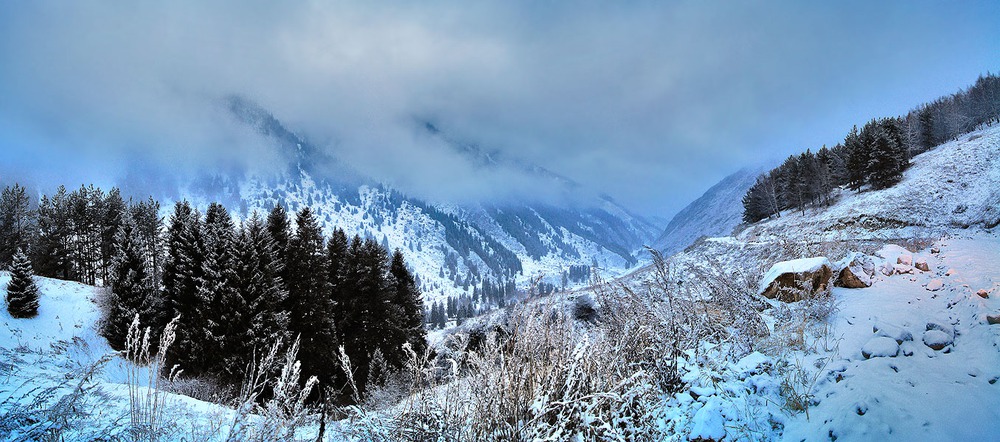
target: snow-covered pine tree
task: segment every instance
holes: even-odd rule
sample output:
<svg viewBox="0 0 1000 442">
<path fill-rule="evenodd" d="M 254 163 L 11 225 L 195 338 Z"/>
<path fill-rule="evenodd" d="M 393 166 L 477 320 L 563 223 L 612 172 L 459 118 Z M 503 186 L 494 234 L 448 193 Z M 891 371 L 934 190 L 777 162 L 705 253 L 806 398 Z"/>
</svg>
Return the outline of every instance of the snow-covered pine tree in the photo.
<svg viewBox="0 0 1000 442">
<path fill-rule="evenodd" d="M 268 216 L 266 222 L 266 228 L 273 242 L 277 261 L 283 263 L 287 263 L 287 256 L 291 232 L 290 224 L 287 212 L 281 205 L 276 204 Z M 289 268 L 284 265 L 279 274 L 282 280 L 283 287 L 287 292 L 289 277 Z"/>
<path fill-rule="evenodd" d="M 236 260 L 234 255 L 235 227 L 227 210 L 220 204 L 212 202 L 208 207 L 203 225 L 204 257 L 202 264 L 202 278 L 197 285 L 197 307 L 200 311 L 191 325 L 200 336 L 198 344 L 203 351 L 197 355 L 207 364 L 206 370 L 221 375 L 225 381 L 238 382 L 245 367 L 245 355 L 239 354 L 243 349 L 241 341 L 246 330 L 239 327 L 245 323 L 243 316 L 248 310 L 248 305 L 237 290 Z"/>
<path fill-rule="evenodd" d="M 170 367 L 178 363 L 189 374 L 200 373 L 202 368 L 201 357 L 197 345 L 202 336 L 194 325 L 204 322 L 199 317 L 198 285 L 203 279 L 204 246 L 201 235 L 201 217 L 186 200 L 175 204 L 167 234 L 167 254 L 164 262 L 163 275 L 163 295 L 170 317 L 181 316 L 175 343 L 170 348 L 168 358 Z"/>
<path fill-rule="evenodd" d="M 338 345 L 333 319 L 334 309 L 327 272 L 329 267 L 320 226 L 311 209 L 307 207 L 297 213 L 295 234 L 289 242 L 287 259 L 288 287 L 288 302 L 290 317 L 289 329 L 294 336 L 299 336 L 301 341 L 300 357 L 302 366 L 302 371 L 305 376 L 317 376 L 322 384 L 330 385 L 337 366 L 334 350 Z"/>
<path fill-rule="evenodd" d="M 395 343 L 395 350 L 399 356 L 386 354 L 387 358 L 399 368 L 405 357 L 400 348 L 403 343 L 408 342 L 418 354 L 422 353 L 426 347 L 426 333 L 423 326 L 424 318 L 424 311 L 422 298 L 411 273 L 407 267 L 402 252 L 398 248 L 393 253 L 389 267 L 390 282 L 393 286 L 393 296 L 392 303 L 400 307 L 402 315 L 400 321 L 390 324 L 399 330 L 399 341 Z"/>
<path fill-rule="evenodd" d="M 23 250 L 19 249 L 14 254 L 11 269 L 11 279 L 7 286 L 6 302 L 8 311 L 13 318 L 31 318 L 37 316 L 39 305 L 39 290 L 33 278 L 31 264 Z"/>
<path fill-rule="evenodd" d="M 70 222 L 68 200 L 68 195 L 65 186 L 59 186 L 56 193 L 51 198 L 43 196 L 39 204 L 37 222 L 37 228 L 32 249 L 34 267 L 38 275 L 47 277 L 63 279 L 71 279 L 71 272 L 70 263 L 67 257 L 70 239 Z"/>
<path fill-rule="evenodd" d="M 873 189 L 884 189 L 892 186 L 901 180 L 906 161 L 904 148 L 901 144 L 901 135 L 894 119 L 884 119 L 876 121 L 871 121 L 862 131 L 866 136 L 861 137 L 868 142 L 868 150 L 869 156 L 865 171 L 867 180 Z"/>
<path fill-rule="evenodd" d="M 12 187 L 6 187 L 0 195 L 0 269 L 8 269 L 13 263 L 13 258 L 18 250 L 25 250 L 28 245 L 28 239 L 32 236 L 27 233 L 31 230 L 33 214 L 29 206 L 29 200 L 25 188 L 15 183 Z"/>
<path fill-rule="evenodd" d="M 847 175 L 847 184 L 853 190 L 859 190 L 864 185 L 866 176 L 865 172 L 869 156 L 868 153 L 868 148 L 862 140 L 858 131 L 857 126 L 853 126 L 851 130 L 844 140 L 844 146 L 847 153 L 847 157 L 845 163 Z"/>
<path fill-rule="evenodd" d="M 236 332 L 243 331 L 239 341 L 242 345 L 242 350 L 237 351 L 245 363 L 250 362 L 249 356 L 265 350 L 277 340 L 287 342 L 289 314 L 285 308 L 287 293 L 284 289 L 279 274 L 284 267 L 284 263 L 277 260 L 274 243 L 262 220 L 255 211 L 243 225 L 236 245 L 237 257 L 237 290 L 247 305 L 247 310 L 241 317 L 242 323 L 233 325 Z"/>
<path fill-rule="evenodd" d="M 124 348 L 129 328 L 137 313 L 142 325 L 157 328 L 166 324 L 163 306 L 150 271 L 134 220 L 127 213 L 122 219 L 114 240 L 116 245 L 112 258 L 111 269 L 108 278 L 108 296 L 106 300 L 107 313 L 100 330 L 114 349 L 120 350 Z"/>
</svg>

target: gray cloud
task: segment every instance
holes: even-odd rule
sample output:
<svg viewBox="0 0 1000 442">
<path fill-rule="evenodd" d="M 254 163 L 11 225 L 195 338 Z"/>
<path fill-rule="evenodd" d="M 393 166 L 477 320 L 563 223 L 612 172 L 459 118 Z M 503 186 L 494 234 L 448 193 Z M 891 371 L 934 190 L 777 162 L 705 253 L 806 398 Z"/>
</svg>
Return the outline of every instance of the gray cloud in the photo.
<svg viewBox="0 0 1000 442">
<path fill-rule="evenodd" d="M 183 170 L 234 164 L 251 168 L 267 167 L 276 157 L 270 146 L 220 112 L 217 99 L 233 92 L 255 99 L 295 131 L 361 169 L 411 192 L 447 200 L 535 195 L 542 184 L 504 171 L 486 173 L 414 127 L 414 119 L 430 119 L 454 136 L 542 165 L 649 214 L 671 214 L 726 174 L 749 162 L 773 161 L 801 149 L 837 142 L 851 125 L 875 116 L 892 115 L 972 82 L 977 74 L 997 67 L 1000 10 L 994 2 L 952 6 L 936 2 L 845 3 L 837 5 L 799 2 L 551 3 L 352 3 L 184 2 L 125 4 L 118 2 L 37 2 L 4 6 L 0 20 L 0 144 L 14 165 L 68 172 L 93 181 L 130 168 L 128 162 L 103 160 L 136 156 Z"/>
</svg>

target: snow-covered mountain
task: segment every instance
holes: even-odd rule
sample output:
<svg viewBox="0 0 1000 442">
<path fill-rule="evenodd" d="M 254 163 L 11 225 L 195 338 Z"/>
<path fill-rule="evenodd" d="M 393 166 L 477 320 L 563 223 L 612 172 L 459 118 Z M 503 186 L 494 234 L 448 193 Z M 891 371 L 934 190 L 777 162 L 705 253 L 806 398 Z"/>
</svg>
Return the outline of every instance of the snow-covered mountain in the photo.
<svg viewBox="0 0 1000 442">
<path fill-rule="evenodd" d="M 744 168 L 721 180 L 710 188 L 701 196 L 676 214 L 653 244 L 654 247 L 668 256 L 685 248 L 704 235 L 709 237 L 727 235 L 742 222 L 742 198 L 763 170 L 756 168 Z"/>
<path fill-rule="evenodd" d="M 545 192 L 558 195 L 565 204 L 502 201 L 449 204 L 434 203 L 405 194 L 363 174 L 294 133 L 261 106 L 235 95 L 225 102 L 231 114 L 280 148 L 287 163 L 267 175 L 215 174 L 199 178 L 186 187 L 180 194 L 200 205 L 213 200 L 221 201 L 243 217 L 257 211 L 265 214 L 277 203 L 291 212 L 310 206 L 328 231 L 340 227 L 350 235 L 374 238 L 387 247 L 404 249 L 425 294 L 426 301 L 469 293 L 485 279 L 503 281 L 513 278 L 522 286 L 542 275 L 542 280 L 560 286 L 563 271 L 571 265 L 597 265 L 613 276 L 637 264 L 640 249 L 658 233 L 659 227 L 622 207 L 608 197 L 587 195 L 570 179 L 518 159 L 506 157 L 502 152 L 485 150 L 474 144 L 453 140 L 431 123 L 421 125 L 427 136 L 437 137 L 478 168 L 503 169 L 504 173 L 518 174 L 552 187 Z"/>
</svg>

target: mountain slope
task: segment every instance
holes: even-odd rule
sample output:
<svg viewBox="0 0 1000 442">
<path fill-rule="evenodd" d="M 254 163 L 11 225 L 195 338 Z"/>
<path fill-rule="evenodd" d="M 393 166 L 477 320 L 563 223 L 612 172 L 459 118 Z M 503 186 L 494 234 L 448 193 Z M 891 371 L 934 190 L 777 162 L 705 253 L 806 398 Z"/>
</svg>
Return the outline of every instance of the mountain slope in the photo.
<svg viewBox="0 0 1000 442">
<path fill-rule="evenodd" d="M 523 287 L 540 276 L 544 282 L 560 285 L 563 271 L 571 265 L 598 265 L 614 276 L 637 264 L 637 251 L 659 231 L 657 227 L 606 197 L 586 195 L 573 180 L 495 151 L 487 151 L 474 144 L 454 141 L 432 124 L 424 124 L 424 131 L 448 144 L 478 170 L 496 170 L 537 183 L 548 194 L 562 195 L 556 199 L 566 203 L 497 201 L 460 204 L 433 203 L 412 197 L 366 176 L 292 132 L 267 111 L 249 100 L 233 96 L 226 100 L 227 111 L 283 151 L 288 165 L 277 165 L 270 175 L 214 174 L 196 180 L 180 193 L 201 206 L 212 200 L 220 200 L 243 218 L 255 211 L 266 212 L 278 204 L 292 212 L 311 205 L 328 232 L 339 226 L 351 235 L 373 238 L 388 247 L 404 249 L 428 301 L 448 296 L 470 295 L 484 281 L 503 282 L 514 279 Z"/>
<path fill-rule="evenodd" d="M 655 248 L 668 256 L 683 249 L 702 236 L 717 236 L 729 234 L 738 225 L 742 222 L 742 197 L 752 185 L 762 170 L 753 168 L 744 168 L 728 176 L 710 188 L 701 196 L 676 214 L 653 244 Z"/>
</svg>

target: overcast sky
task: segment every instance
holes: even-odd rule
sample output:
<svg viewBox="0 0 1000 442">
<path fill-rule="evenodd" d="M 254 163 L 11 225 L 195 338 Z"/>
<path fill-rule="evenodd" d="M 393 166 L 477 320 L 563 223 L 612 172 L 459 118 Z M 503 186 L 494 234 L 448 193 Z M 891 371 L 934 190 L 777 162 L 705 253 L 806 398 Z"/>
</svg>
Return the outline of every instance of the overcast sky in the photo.
<svg viewBox="0 0 1000 442">
<path fill-rule="evenodd" d="M 850 126 L 874 117 L 901 114 L 920 103 L 970 85 L 980 73 L 1000 71 L 1000 2 L 899 1 L 895 2 L 712 1 L 670 2 L 204 2 L 43 2 L 3 2 L 0 11 L 0 173 L 32 171 L 37 177 L 109 184 L 139 161 L 183 170 L 233 163 L 262 168 L 275 158 L 269 146 L 219 112 L 218 98 L 234 92 L 256 100 L 292 129 L 368 173 L 417 195 L 482 198 L 503 187 L 503 180 L 484 183 L 476 172 L 455 172 L 463 163 L 415 128 L 415 120 L 430 120 L 449 134 L 540 165 L 617 199 L 643 214 L 670 216 L 720 179 L 745 165 L 776 161 L 792 153 L 840 141 Z"/>
</svg>

